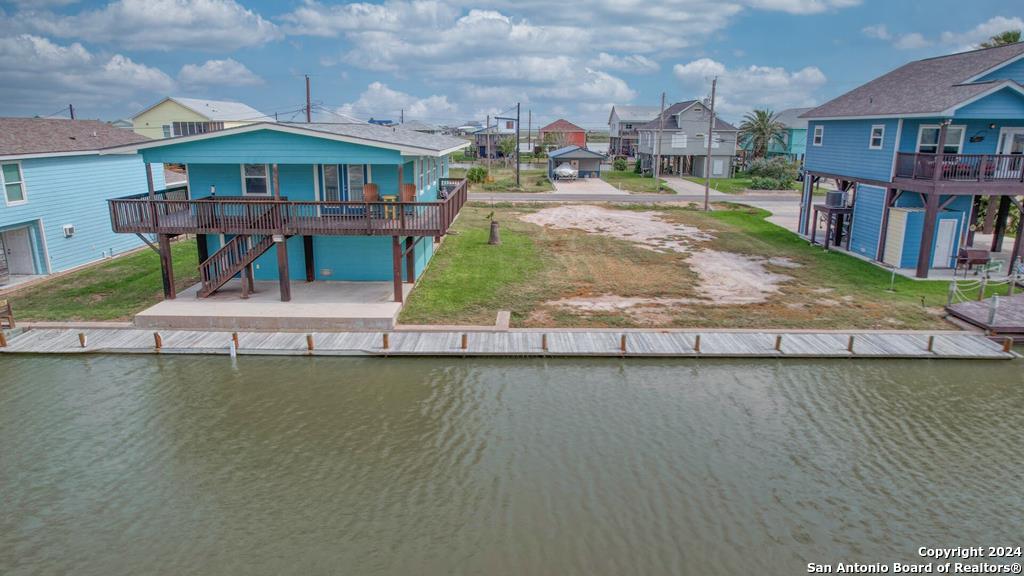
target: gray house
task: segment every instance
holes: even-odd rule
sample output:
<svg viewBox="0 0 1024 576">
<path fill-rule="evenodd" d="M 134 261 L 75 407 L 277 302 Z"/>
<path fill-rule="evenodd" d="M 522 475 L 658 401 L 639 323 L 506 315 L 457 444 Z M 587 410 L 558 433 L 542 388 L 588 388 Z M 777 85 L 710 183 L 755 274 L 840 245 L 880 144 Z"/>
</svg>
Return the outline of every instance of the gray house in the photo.
<svg viewBox="0 0 1024 576">
<path fill-rule="evenodd" d="M 661 161 L 661 174 L 705 176 L 705 166 L 709 164 L 712 177 L 730 177 L 732 161 L 736 155 L 738 129 L 716 116 L 711 143 L 712 150 L 711 161 L 706 161 L 708 141 L 709 111 L 698 99 L 673 104 L 665 110 L 664 114 L 639 127 L 638 155 L 644 172 L 653 172 L 655 157 L 658 152 L 657 141 L 660 127 L 662 132 L 660 149 Z"/>
<path fill-rule="evenodd" d="M 655 106 L 613 106 L 609 118 L 609 155 L 622 155 L 632 157 L 636 156 L 638 136 L 637 128 L 658 117 L 661 108 Z"/>
</svg>

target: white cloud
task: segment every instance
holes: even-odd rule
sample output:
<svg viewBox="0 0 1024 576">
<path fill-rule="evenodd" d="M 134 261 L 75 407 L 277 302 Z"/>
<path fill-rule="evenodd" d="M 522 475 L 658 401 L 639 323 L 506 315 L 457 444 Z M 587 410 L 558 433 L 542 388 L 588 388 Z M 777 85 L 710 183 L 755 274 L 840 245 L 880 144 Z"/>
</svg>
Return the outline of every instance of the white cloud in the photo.
<svg viewBox="0 0 1024 576">
<path fill-rule="evenodd" d="M 276 25 L 233 0 L 116 0 L 102 7 L 67 15 L 35 10 L 20 11 L 12 17 L 17 25 L 47 36 L 79 39 L 91 42 L 116 44 L 119 48 L 145 50 L 169 50 L 182 48 L 204 50 L 231 50 L 263 44 L 282 36 Z"/>
<path fill-rule="evenodd" d="M 744 68 L 729 69 L 719 62 L 707 58 L 703 58 L 684 64 L 676 64 L 673 69 L 675 75 L 692 96 L 700 97 L 710 90 L 710 78 L 718 75 L 718 94 L 716 106 L 724 115 L 737 117 L 755 108 L 767 107 L 777 111 L 792 107 L 810 106 L 817 102 L 816 93 L 827 81 L 825 75 L 817 67 L 806 67 L 796 71 L 789 71 L 781 67 L 751 66 Z"/>
<path fill-rule="evenodd" d="M 590 61 L 590 65 L 596 68 L 606 70 L 614 70 L 635 73 L 652 73 L 657 71 L 661 68 L 657 62 L 646 56 L 639 54 L 620 56 L 613 55 L 605 52 L 601 52 L 598 57 Z"/>
<path fill-rule="evenodd" d="M 0 99 L 8 106 L 23 113 L 45 113 L 41 108 L 73 102 L 81 109 L 92 106 L 107 107 L 112 101 L 125 100 L 139 93 L 166 93 L 174 87 L 174 81 L 161 70 L 136 62 L 121 54 L 102 56 L 94 54 L 78 43 L 63 46 L 45 38 L 28 34 L 0 37 L 0 69 L 4 70 L 5 81 L 0 84 Z"/>
<path fill-rule="evenodd" d="M 981 43 L 996 35 L 1008 30 L 1024 30 L 1024 21 L 1019 17 L 1012 17 L 996 16 L 964 32 L 957 32 L 945 31 L 940 36 L 940 40 L 943 44 L 954 45 L 964 49 L 976 48 Z"/>
<path fill-rule="evenodd" d="M 347 103 L 337 108 L 336 112 L 364 119 L 371 117 L 397 119 L 403 109 L 406 119 L 418 119 L 430 122 L 440 122 L 444 119 L 454 117 L 458 112 L 457 106 L 449 101 L 447 95 L 432 95 L 425 98 L 421 98 L 393 89 L 380 82 L 372 82 L 355 102 Z"/>
<path fill-rule="evenodd" d="M 925 38 L 922 34 L 915 32 L 901 35 L 893 41 L 893 46 L 899 49 L 907 50 L 924 48 L 929 46 L 933 43 Z"/>
<path fill-rule="evenodd" d="M 893 37 L 885 24 L 879 24 L 862 28 L 861 32 L 867 37 L 884 40 L 889 40 Z"/>
<path fill-rule="evenodd" d="M 182 67 L 177 78 L 185 85 L 216 85 L 249 86 L 264 84 L 264 80 L 253 72 L 243 64 L 233 59 L 229 58 L 221 60 L 209 60 L 200 65 L 192 64 L 187 64 Z"/>
<path fill-rule="evenodd" d="M 862 0 L 747 0 L 746 3 L 752 7 L 768 10 L 782 11 L 794 14 L 813 14 L 823 12 L 832 9 L 838 9 L 856 6 L 860 4 Z"/>
</svg>

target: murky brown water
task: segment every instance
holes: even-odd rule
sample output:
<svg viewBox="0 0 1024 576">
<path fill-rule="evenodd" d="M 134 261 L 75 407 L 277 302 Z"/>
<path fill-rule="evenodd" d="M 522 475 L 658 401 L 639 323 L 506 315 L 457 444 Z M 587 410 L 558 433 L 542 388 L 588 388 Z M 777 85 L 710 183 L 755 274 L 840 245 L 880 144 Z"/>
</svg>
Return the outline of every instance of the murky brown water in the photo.
<svg viewBox="0 0 1024 576">
<path fill-rule="evenodd" d="M 155 574 L 800 574 L 808 562 L 916 560 L 917 546 L 1024 544 L 1024 363 L 874 362 L 517 361 L 263 358 L 181 357 L 0 357 L 0 574 L 138 575 Z"/>
</svg>

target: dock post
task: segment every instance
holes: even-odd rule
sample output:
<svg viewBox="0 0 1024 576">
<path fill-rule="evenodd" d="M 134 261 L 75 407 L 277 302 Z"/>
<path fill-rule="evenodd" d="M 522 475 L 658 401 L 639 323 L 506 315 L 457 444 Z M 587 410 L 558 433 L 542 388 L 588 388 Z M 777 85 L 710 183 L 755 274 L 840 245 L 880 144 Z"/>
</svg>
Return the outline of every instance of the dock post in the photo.
<svg viewBox="0 0 1024 576">
<path fill-rule="evenodd" d="M 236 349 L 239 348 L 239 337 L 237 332 L 233 332 L 231 337 L 234 345 Z M 244 280 L 243 283 L 244 285 Z"/>
<path fill-rule="evenodd" d="M 620 350 L 624 355 L 627 351 L 627 336 L 626 334 L 622 334 L 620 338 Z"/>
<path fill-rule="evenodd" d="M 85 333 L 80 332 L 78 335 L 79 342 L 81 348 L 85 348 L 87 345 L 87 337 Z"/>
<path fill-rule="evenodd" d="M 162 338 L 159 333 L 160 332 L 155 332 L 153 333 L 155 349 L 159 351 L 162 347 Z"/>
<path fill-rule="evenodd" d="M 950 283 L 947 298 L 947 307 L 952 305 L 954 301 L 957 288 L 956 287 L 956 281 L 954 277 L 954 280 Z"/>
<path fill-rule="evenodd" d="M 6 335 L 4 334 L 2 330 L 0 330 L 0 347 L 6 347 L 7 345 Z"/>
<path fill-rule="evenodd" d="M 781 349 L 783 336 L 781 334 L 776 336 L 775 341 L 774 350 L 780 352 L 781 352 Z"/>
<path fill-rule="evenodd" d="M 311 352 L 314 350 L 314 342 L 313 335 L 311 334 L 307 334 L 306 337 L 307 350 Z"/>
<path fill-rule="evenodd" d="M 991 301 L 990 301 L 988 313 L 988 323 L 990 327 L 994 325 L 999 305 L 999 296 L 994 294 Z"/>
<path fill-rule="evenodd" d="M 464 333 L 461 336 L 461 349 L 463 350 L 467 350 L 468 348 L 468 335 Z"/>
<path fill-rule="evenodd" d="M 977 299 L 979 302 L 984 300 L 987 286 L 988 279 L 987 275 L 982 277 L 980 284 L 979 291 Z"/>
<path fill-rule="evenodd" d="M 928 337 L 927 350 L 930 353 L 934 352 L 934 343 L 935 337 L 932 335 Z"/>
<path fill-rule="evenodd" d="M 546 352 L 548 351 L 548 337 L 546 333 L 542 334 L 541 345 L 543 351 Z"/>
<path fill-rule="evenodd" d="M 848 352 L 853 353 L 854 353 L 854 341 L 855 343 L 854 335 L 849 335 L 849 336 L 847 348 Z"/>
<path fill-rule="evenodd" d="M 1005 337 L 1003 341 L 1003 346 L 1002 348 L 1004 353 L 1010 353 L 1014 342 L 1012 337 Z"/>
<path fill-rule="evenodd" d="M 389 339 L 389 334 L 387 333 L 383 333 L 382 336 L 382 347 L 384 350 L 388 350 L 390 346 Z"/>
<path fill-rule="evenodd" d="M 699 354 L 701 351 L 701 336 L 702 335 L 698 334 L 695 336 L 694 351 L 694 352 Z"/>
</svg>

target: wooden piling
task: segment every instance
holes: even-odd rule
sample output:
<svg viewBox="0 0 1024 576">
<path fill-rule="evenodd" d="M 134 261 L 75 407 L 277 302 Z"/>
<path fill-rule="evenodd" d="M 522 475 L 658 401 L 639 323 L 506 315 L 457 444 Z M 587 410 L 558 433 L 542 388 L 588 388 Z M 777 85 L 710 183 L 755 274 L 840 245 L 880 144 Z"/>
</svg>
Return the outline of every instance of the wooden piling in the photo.
<svg viewBox="0 0 1024 576">
<path fill-rule="evenodd" d="M 980 282 L 979 290 L 977 300 L 980 302 L 984 300 L 987 287 L 988 280 L 988 276 L 983 276 Z"/>
<path fill-rule="evenodd" d="M 313 335 L 311 334 L 307 334 L 306 337 L 307 350 L 311 352 L 314 350 L 314 342 Z"/>
<path fill-rule="evenodd" d="M 80 332 L 78 335 L 79 342 L 81 348 L 85 348 L 87 345 L 87 337 L 85 333 Z"/>
<path fill-rule="evenodd" d="M 464 333 L 461 336 L 461 349 L 463 350 L 467 350 L 468 348 L 468 335 Z"/>
<path fill-rule="evenodd" d="M 781 352 L 782 340 L 783 339 L 782 335 L 777 335 L 775 339 L 775 343 L 774 348 L 775 351 Z"/>
<path fill-rule="evenodd" d="M 847 349 L 851 354 L 854 353 L 854 344 L 855 340 L 854 335 L 850 335 L 848 339 Z"/>
<path fill-rule="evenodd" d="M 237 350 L 239 347 L 239 337 L 237 332 L 233 332 L 231 337 L 235 347 Z"/>
<path fill-rule="evenodd" d="M 620 350 L 624 355 L 627 351 L 627 336 L 626 334 L 622 334 L 620 338 Z"/>
<path fill-rule="evenodd" d="M 382 336 L 382 348 L 386 350 L 390 348 L 389 338 L 389 334 L 387 333 L 383 333 Z"/>
<path fill-rule="evenodd" d="M 927 350 L 929 352 L 934 352 L 934 344 L 935 338 L 933 335 L 928 337 Z"/>
<path fill-rule="evenodd" d="M 1 330 L 0 331 L 0 347 L 5 347 L 7 346 L 7 342 L 5 333 Z"/>
<path fill-rule="evenodd" d="M 153 333 L 155 348 L 159 351 L 162 347 L 162 338 L 158 331 Z"/>
<path fill-rule="evenodd" d="M 701 352 L 701 336 L 702 335 L 698 334 L 695 336 L 694 351 L 694 352 L 699 353 Z"/>
<path fill-rule="evenodd" d="M 1011 352 L 1014 342 L 1013 338 L 1009 337 L 1005 337 L 1003 341 L 1003 346 L 1002 348 L 1003 352 L 1007 353 Z"/>
<path fill-rule="evenodd" d="M 548 335 L 546 334 L 542 334 L 541 343 L 542 350 L 546 352 L 548 351 Z"/>
</svg>

